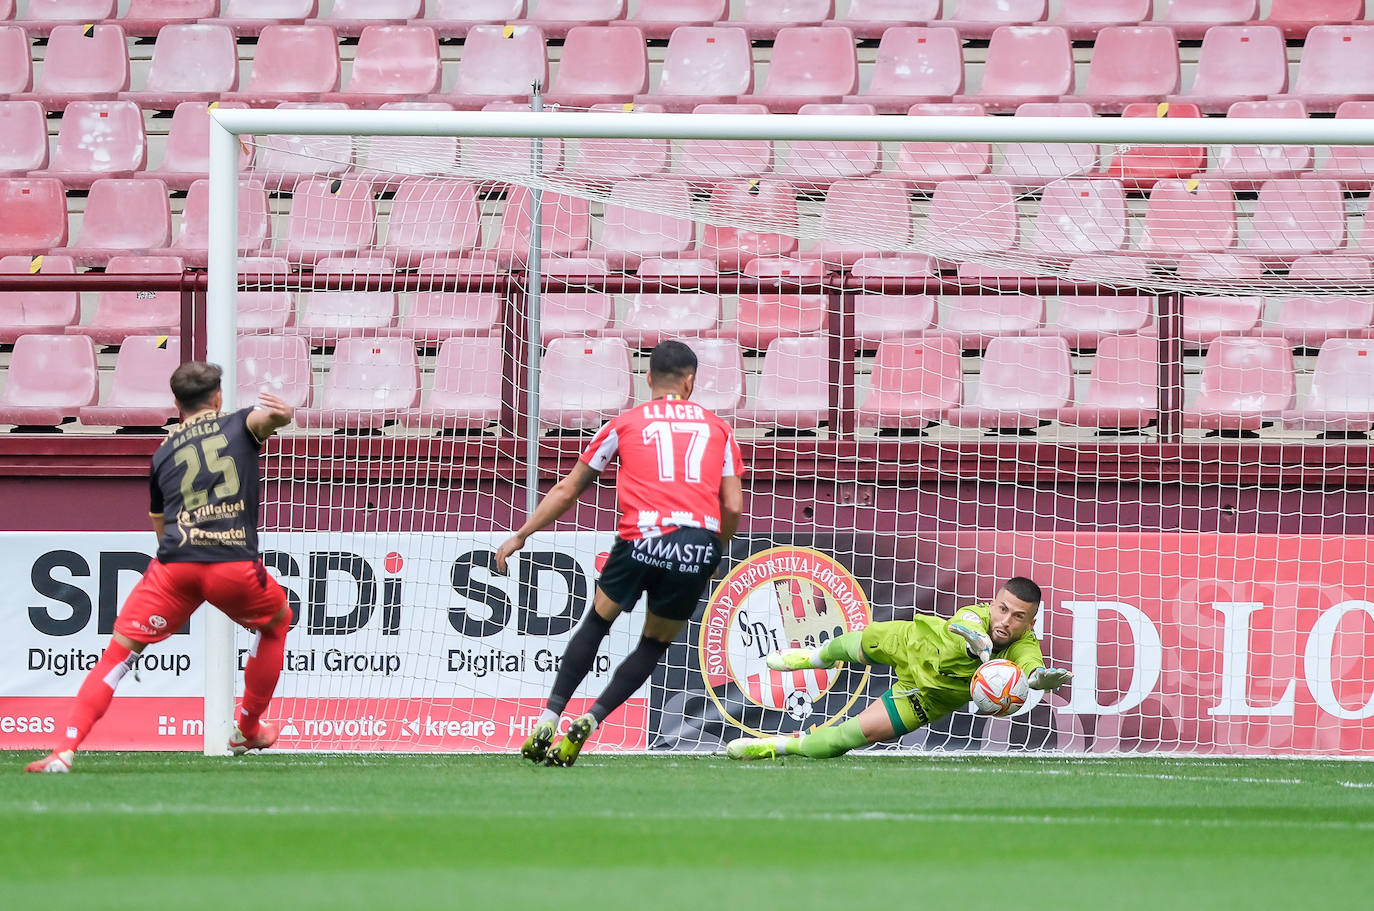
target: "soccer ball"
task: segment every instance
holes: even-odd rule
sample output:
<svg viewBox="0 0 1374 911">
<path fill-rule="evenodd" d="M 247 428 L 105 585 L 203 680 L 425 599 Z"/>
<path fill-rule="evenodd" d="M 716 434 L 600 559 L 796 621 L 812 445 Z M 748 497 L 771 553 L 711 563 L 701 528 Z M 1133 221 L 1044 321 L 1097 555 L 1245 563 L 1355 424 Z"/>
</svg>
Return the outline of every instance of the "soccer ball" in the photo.
<svg viewBox="0 0 1374 911">
<path fill-rule="evenodd" d="M 1029 690 L 1027 677 L 1020 667 L 1011 661 L 999 659 L 985 663 L 979 668 L 972 679 L 970 687 L 971 699 L 979 715 L 1002 716 L 1013 714 L 1025 704 Z"/>
<path fill-rule="evenodd" d="M 786 697 L 785 710 L 790 717 L 797 721 L 804 721 L 813 714 L 813 708 L 811 698 L 805 691 L 798 690 L 792 692 Z"/>
</svg>

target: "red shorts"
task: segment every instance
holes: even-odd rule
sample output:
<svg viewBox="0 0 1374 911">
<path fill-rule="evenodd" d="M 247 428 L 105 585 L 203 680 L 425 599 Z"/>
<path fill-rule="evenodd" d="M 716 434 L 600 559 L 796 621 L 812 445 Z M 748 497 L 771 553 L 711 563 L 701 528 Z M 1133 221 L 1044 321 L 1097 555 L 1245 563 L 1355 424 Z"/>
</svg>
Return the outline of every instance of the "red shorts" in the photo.
<svg viewBox="0 0 1374 911">
<path fill-rule="evenodd" d="M 287 604 L 285 592 L 266 571 L 261 561 L 242 561 L 218 563 L 166 563 L 153 559 L 121 608 L 114 626 L 116 632 L 136 642 L 157 643 L 178 631 L 203 602 L 210 603 L 239 625 L 254 631 L 265 625 Z"/>
</svg>

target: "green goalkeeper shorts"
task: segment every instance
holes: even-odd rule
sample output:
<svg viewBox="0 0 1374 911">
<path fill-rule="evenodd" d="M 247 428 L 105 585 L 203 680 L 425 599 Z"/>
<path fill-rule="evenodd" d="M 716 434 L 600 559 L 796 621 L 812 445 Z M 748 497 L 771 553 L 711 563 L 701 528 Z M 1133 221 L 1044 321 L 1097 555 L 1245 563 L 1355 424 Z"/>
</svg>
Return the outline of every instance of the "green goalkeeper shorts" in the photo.
<svg viewBox="0 0 1374 911">
<path fill-rule="evenodd" d="M 866 659 L 871 663 L 883 664 L 892 667 L 896 675 L 896 683 L 881 698 L 895 729 L 900 733 L 907 733 L 929 723 L 936 716 L 921 698 L 922 676 L 930 674 L 930 648 L 922 648 L 922 637 L 927 634 L 918 624 L 906 621 L 874 622 L 862 631 L 861 645 Z"/>
</svg>

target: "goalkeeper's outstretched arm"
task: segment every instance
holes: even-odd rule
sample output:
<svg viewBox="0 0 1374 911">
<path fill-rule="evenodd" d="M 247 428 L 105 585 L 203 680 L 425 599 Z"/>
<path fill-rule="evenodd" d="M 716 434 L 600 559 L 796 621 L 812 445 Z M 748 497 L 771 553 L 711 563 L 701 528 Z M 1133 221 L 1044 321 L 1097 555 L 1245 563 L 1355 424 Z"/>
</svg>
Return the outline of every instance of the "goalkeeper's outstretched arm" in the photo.
<svg viewBox="0 0 1374 911">
<path fill-rule="evenodd" d="M 578 462 L 570 472 L 549 491 L 523 525 L 498 548 L 495 557 L 496 569 L 503 574 L 507 572 L 507 560 L 515 552 L 521 548 L 530 535 L 551 525 L 574 505 L 583 492 L 596 480 L 597 472 L 584 462 Z"/>
</svg>

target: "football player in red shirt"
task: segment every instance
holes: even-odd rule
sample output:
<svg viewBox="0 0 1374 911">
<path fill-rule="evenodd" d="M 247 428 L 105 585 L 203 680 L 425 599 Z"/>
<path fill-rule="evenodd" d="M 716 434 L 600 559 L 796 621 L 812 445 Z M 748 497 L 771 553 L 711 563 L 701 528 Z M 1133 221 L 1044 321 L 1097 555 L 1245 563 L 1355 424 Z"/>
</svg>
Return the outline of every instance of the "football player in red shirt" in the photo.
<svg viewBox="0 0 1374 911">
<path fill-rule="evenodd" d="M 666 340 L 652 350 L 647 378 L 652 400 L 620 414 L 602 427 L 570 473 L 552 488 L 521 528 L 497 549 L 496 569 L 506 572 L 508 558 L 523 546 L 528 536 L 551 525 L 574 504 L 613 458 L 620 457 L 616 483 L 620 519 L 618 537 L 599 578 L 592 607 L 567 644 L 545 710 L 522 748 L 522 755 L 538 764 L 570 766 L 596 727 L 645 683 L 696 607 L 742 515 L 742 455 L 729 424 L 709 410 L 690 401 L 698 360 L 687 344 Z M 557 723 L 572 694 L 591 668 L 598 649 L 616 617 L 636 604 L 641 595 L 647 595 L 647 611 L 642 636 L 634 650 L 618 667 L 589 712 L 572 721 L 567 734 L 555 743 Z"/>
</svg>

